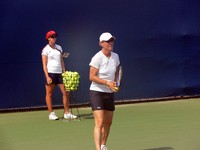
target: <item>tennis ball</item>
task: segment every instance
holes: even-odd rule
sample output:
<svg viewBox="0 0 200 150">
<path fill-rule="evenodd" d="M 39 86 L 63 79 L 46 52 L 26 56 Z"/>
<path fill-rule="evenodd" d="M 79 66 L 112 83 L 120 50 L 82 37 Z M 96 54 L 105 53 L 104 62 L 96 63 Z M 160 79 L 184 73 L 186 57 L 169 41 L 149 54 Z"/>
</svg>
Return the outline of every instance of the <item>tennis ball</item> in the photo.
<svg viewBox="0 0 200 150">
<path fill-rule="evenodd" d="M 114 87 L 113 91 L 116 92 L 118 92 L 119 88 L 120 87 Z"/>
<path fill-rule="evenodd" d="M 70 90 L 73 91 L 74 89 L 74 87 L 71 87 Z"/>
</svg>

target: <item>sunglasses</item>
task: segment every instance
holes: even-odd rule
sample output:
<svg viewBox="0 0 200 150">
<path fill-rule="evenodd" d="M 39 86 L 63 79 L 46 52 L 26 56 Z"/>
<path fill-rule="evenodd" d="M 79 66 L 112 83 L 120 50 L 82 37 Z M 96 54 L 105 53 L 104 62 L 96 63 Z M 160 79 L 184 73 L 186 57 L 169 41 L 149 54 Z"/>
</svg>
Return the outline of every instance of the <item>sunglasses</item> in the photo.
<svg viewBox="0 0 200 150">
<path fill-rule="evenodd" d="M 57 38 L 57 36 L 53 35 L 51 36 L 49 37 L 51 38 Z"/>
<path fill-rule="evenodd" d="M 111 40 L 105 41 L 107 43 L 114 42 L 114 39 L 113 38 L 109 39 Z"/>
</svg>

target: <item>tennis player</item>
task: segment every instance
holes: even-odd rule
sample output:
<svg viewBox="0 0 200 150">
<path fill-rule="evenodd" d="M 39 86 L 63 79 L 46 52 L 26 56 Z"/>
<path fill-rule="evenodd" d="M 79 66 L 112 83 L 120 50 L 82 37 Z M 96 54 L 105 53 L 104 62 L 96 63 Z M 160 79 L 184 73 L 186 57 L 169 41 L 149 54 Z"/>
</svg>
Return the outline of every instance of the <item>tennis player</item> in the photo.
<svg viewBox="0 0 200 150">
<path fill-rule="evenodd" d="M 106 144 L 109 134 L 109 133 L 113 118 L 113 113 L 115 109 L 114 100 L 114 94 L 113 92 L 116 86 L 115 77 L 117 69 L 118 65 L 119 67 L 120 62 L 118 54 L 114 53 L 113 49 L 115 38 L 114 36 L 107 32 L 101 34 L 99 38 L 99 44 L 102 49 L 93 56 L 90 63 L 89 64 L 90 68 L 89 77 L 92 82 L 90 86 L 90 101 L 92 109 L 94 116 L 95 123 L 94 132 L 94 140 L 96 148 L 96 150 L 107 150 L 107 148 Z"/>
<path fill-rule="evenodd" d="M 64 109 L 64 118 L 67 119 L 74 119 L 78 117 L 74 115 L 69 112 L 69 93 L 65 90 L 62 77 L 62 73 L 65 72 L 65 66 L 64 61 L 62 55 L 62 48 L 61 46 L 56 44 L 57 37 L 58 35 L 55 31 L 51 30 L 52 31 L 47 32 L 45 37 L 48 43 L 43 49 L 42 52 L 42 58 L 43 70 L 46 78 L 46 82 L 45 86 L 46 90 L 46 103 L 48 108 L 49 114 L 49 120 L 58 120 L 58 118 L 53 110 L 52 105 L 52 96 L 54 89 L 55 85 L 58 85 L 62 94 Z"/>
</svg>

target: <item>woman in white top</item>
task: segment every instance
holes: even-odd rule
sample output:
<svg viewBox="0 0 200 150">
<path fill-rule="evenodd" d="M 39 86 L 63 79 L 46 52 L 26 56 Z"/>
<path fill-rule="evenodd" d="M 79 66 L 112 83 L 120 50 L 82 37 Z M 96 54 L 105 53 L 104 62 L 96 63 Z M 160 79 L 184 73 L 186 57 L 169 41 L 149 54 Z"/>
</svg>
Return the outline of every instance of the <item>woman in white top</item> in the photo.
<svg viewBox="0 0 200 150">
<path fill-rule="evenodd" d="M 69 93 L 65 90 L 62 77 L 62 73 L 65 72 L 65 67 L 62 55 L 62 48 L 61 46 L 56 44 L 57 36 L 58 35 L 55 31 L 51 30 L 52 31 L 47 32 L 45 37 L 48 43 L 43 49 L 42 52 L 42 58 L 43 70 L 46 78 L 46 82 L 45 86 L 46 90 L 46 103 L 48 108 L 49 114 L 49 120 L 58 120 L 58 118 L 53 110 L 52 105 L 52 96 L 54 89 L 55 85 L 58 85 L 62 93 L 64 109 L 64 118 L 67 119 L 77 118 L 77 116 L 73 115 L 69 112 Z"/>
<path fill-rule="evenodd" d="M 118 54 L 114 53 L 113 50 L 114 43 L 115 39 L 110 33 L 106 32 L 102 33 L 99 39 L 99 44 L 102 48 L 100 51 L 95 54 L 91 60 L 90 64 L 90 70 L 89 77 L 92 82 L 90 88 L 90 102 L 93 112 L 95 121 L 94 134 L 94 141 L 96 146 L 96 150 L 107 150 L 106 143 L 109 133 L 112 122 L 113 117 L 113 113 L 115 109 L 114 100 L 114 95 L 113 91 L 115 91 L 116 86 L 115 77 L 117 69 L 120 63 Z"/>
</svg>

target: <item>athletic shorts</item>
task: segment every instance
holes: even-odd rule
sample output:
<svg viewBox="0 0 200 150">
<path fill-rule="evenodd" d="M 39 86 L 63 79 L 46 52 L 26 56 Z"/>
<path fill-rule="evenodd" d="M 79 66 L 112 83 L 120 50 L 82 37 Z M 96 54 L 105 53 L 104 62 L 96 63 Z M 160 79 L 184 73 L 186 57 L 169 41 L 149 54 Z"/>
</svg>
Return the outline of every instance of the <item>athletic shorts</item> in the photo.
<svg viewBox="0 0 200 150">
<path fill-rule="evenodd" d="M 55 84 L 55 85 L 59 84 L 63 84 L 63 81 L 62 74 L 52 73 L 48 73 L 49 77 L 52 79 L 52 83 L 50 84 Z M 47 84 L 47 83 L 46 82 L 46 84 Z"/>
<path fill-rule="evenodd" d="M 90 90 L 90 104 L 92 108 L 92 111 L 99 110 L 104 110 L 113 111 L 115 110 L 114 99 L 114 94 L 112 93 L 107 93 L 103 92 L 95 91 Z"/>
</svg>

